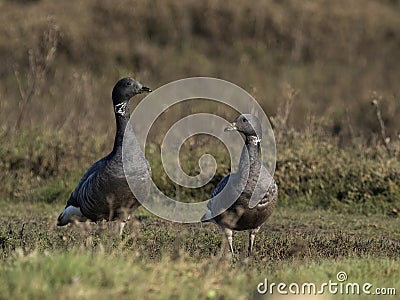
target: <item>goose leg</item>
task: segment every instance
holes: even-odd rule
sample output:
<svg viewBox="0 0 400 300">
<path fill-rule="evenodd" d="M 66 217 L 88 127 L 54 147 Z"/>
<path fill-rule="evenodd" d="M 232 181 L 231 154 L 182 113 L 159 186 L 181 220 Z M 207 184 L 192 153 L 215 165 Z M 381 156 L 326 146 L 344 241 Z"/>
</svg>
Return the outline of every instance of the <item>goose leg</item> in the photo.
<svg viewBox="0 0 400 300">
<path fill-rule="evenodd" d="M 126 224 L 130 219 L 131 216 L 129 214 L 128 217 L 120 222 L 119 227 L 119 235 L 121 238 L 123 231 L 123 230 Z"/>
<path fill-rule="evenodd" d="M 225 234 L 227 238 L 230 250 L 233 255 L 234 255 L 233 245 L 232 243 L 233 237 L 233 233 L 231 229 L 225 227 L 224 226 L 223 231 Z"/>
<path fill-rule="evenodd" d="M 255 229 L 252 229 L 249 234 L 249 241 L 248 256 L 250 256 L 252 252 L 254 244 L 255 236 L 257 234 L 260 229 L 260 227 L 259 227 Z"/>
<path fill-rule="evenodd" d="M 123 230 L 126 224 L 126 223 L 125 219 L 124 221 L 121 221 L 119 225 L 119 236 L 122 236 Z"/>
</svg>

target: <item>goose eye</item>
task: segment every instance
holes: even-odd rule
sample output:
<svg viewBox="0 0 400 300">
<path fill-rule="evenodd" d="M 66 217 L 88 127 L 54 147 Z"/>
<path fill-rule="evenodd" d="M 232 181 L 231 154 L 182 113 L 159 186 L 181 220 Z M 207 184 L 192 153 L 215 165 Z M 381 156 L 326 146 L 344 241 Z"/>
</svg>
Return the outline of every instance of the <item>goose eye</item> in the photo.
<svg viewBox="0 0 400 300">
<path fill-rule="evenodd" d="M 245 117 L 243 120 L 244 123 L 248 121 L 247 120 Z"/>
</svg>

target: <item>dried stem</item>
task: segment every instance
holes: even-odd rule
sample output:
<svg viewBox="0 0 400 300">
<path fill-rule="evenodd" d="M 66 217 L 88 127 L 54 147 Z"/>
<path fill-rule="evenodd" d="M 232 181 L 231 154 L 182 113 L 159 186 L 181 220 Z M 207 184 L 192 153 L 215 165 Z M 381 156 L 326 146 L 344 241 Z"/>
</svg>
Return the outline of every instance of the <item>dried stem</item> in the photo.
<svg viewBox="0 0 400 300">
<path fill-rule="evenodd" d="M 279 104 L 277 108 L 277 112 L 275 116 L 276 117 L 271 118 L 271 120 L 273 124 L 277 129 L 279 134 L 287 128 L 287 124 L 289 117 L 291 111 L 294 103 L 294 99 L 296 98 L 299 93 L 299 90 L 294 89 L 289 83 L 284 83 L 282 88 L 282 92 L 284 96 L 282 100 Z"/>
<path fill-rule="evenodd" d="M 375 107 L 376 111 L 376 115 L 380 128 L 380 135 L 383 143 L 388 153 L 391 154 L 390 145 L 389 146 L 390 139 L 386 134 L 386 128 L 382 117 L 381 110 L 379 104 L 380 97 L 377 97 L 375 93 L 374 92 L 373 98 L 371 102 L 371 104 Z"/>
<path fill-rule="evenodd" d="M 45 80 L 45 76 L 47 71 L 54 60 L 57 47 L 59 33 L 57 25 L 50 19 L 48 30 L 44 32 L 42 41 L 38 50 L 30 49 L 28 50 L 29 68 L 28 74 L 26 75 L 27 81 L 25 88 L 23 85 L 18 71 L 15 68 L 14 73 L 18 86 L 21 100 L 19 112 L 14 129 L 18 132 L 28 106 L 32 101 L 35 95 L 40 94 Z"/>
</svg>

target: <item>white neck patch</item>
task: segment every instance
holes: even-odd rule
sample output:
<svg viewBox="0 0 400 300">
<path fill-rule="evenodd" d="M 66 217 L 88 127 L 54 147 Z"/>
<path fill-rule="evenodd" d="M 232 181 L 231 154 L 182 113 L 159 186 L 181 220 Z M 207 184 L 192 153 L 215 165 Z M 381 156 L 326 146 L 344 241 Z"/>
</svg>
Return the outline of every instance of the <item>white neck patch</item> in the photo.
<svg viewBox="0 0 400 300">
<path fill-rule="evenodd" d="M 114 110 L 116 114 L 123 115 L 125 114 L 127 105 L 127 102 L 123 102 L 118 104 L 117 104 L 114 106 Z"/>
<path fill-rule="evenodd" d="M 250 136 L 249 141 L 250 139 L 250 143 L 253 145 L 256 145 L 261 142 L 261 139 L 257 136 Z"/>
</svg>

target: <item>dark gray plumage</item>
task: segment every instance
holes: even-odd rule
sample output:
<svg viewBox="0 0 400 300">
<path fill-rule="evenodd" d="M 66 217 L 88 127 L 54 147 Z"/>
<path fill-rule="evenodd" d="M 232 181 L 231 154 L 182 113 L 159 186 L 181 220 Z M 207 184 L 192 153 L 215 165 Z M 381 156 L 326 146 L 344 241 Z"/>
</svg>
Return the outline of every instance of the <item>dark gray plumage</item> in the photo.
<svg viewBox="0 0 400 300">
<path fill-rule="evenodd" d="M 144 86 L 138 82 L 131 78 L 123 78 L 117 82 L 112 92 L 112 97 L 116 121 L 116 132 L 113 149 L 107 156 L 97 161 L 86 171 L 68 200 L 65 208 L 58 218 L 57 225 L 62 226 L 75 221 L 84 221 L 88 219 L 92 221 L 104 220 L 113 220 L 118 219 L 123 221 L 127 219 L 132 211 L 136 209 L 140 204 L 134 197 L 125 177 L 122 160 L 122 146 L 125 129 L 126 131 L 126 137 L 129 137 L 130 154 L 132 163 L 129 167 L 129 176 L 139 184 L 134 184 L 139 188 L 146 188 L 146 184 L 151 178 L 151 170 L 135 138 L 133 129 L 127 125 L 130 117 L 129 106 L 129 102 L 132 97 L 143 92 L 151 92 L 150 88 Z"/>
<path fill-rule="evenodd" d="M 249 256 L 253 248 L 255 235 L 259 230 L 261 226 L 271 214 L 276 204 L 278 195 L 278 188 L 274 180 L 268 171 L 262 164 L 259 158 L 260 146 L 262 134 L 260 121 L 253 115 L 248 114 L 244 114 L 237 117 L 230 127 L 225 129 L 225 131 L 237 130 L 245 135 L 245 144 L 240 159 L 238 172 L 229 175 L 223 178 L 216 186 L 211 195 L 211 199 L 208 204 L 206 212 L 202 218 L 203 222 L 213 222 L 219 225 L 227 237 L 231 252 L 234 253 L 232 242 L 232 231 L 250 230 L 249 241 Z M 224 204 L 228 200 L 236 199 L 232 205 L 227 208 Z"/>
</svg>

